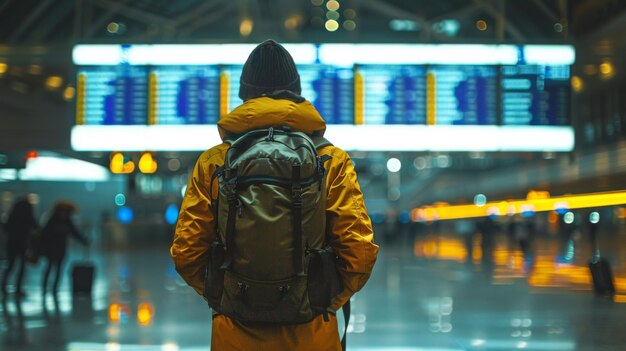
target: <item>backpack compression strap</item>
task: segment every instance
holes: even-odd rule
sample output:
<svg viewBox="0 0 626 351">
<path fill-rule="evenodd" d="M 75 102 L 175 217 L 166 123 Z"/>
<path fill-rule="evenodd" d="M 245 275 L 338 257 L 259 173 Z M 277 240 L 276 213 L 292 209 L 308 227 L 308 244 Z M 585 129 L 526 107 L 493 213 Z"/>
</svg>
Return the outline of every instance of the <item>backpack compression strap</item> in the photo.
<svg viewBox="0 0 626 351">
<path fill-rule="evenodd" d="M 294 262 L 294 269 L 297 275 L 304 275 L 303 263 L 302 240 L 302 193 L 303 191 L 301 183 L 301 165 L 294 165 L 292 169 L 292 212 L 293 218 L 292 222 L 293 227 L 292 230 L 293 236 L 294 254 L 293 258 Z"/>
</svg>

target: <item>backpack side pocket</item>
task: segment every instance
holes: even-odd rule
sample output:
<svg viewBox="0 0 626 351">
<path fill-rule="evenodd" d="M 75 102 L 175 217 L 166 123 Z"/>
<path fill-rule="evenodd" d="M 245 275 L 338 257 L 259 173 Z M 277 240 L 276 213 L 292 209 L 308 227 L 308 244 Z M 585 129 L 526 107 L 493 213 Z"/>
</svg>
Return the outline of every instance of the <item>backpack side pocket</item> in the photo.
<svg viewBox="0 0 626 351">
<path fill-rule="evenodd" d="M 337 265 L 339 259 L 332 248 L 328 246 L 320 250 L 314 250 L 310 252 L 311 257 L 309 261 L 308 270 L 308 291 L 311 308 L 315 314 L 320 314 L 325 312 L 330 305 L 333 298 L 342 292 L 343 286 L 342 281 L 338 271 Z"/>
<path fill-rule="evenodd" d="M 221 267 L 225 259 L 225 252 L 224 245 L 218 241 L 214 241 L 211 246 L 211 250 L 208 256 L 205 274 L 204 289 L 204 295 L 210 307 L 219 313 L 220 306 L 220 302 L 223 290 L 224 282 L 224 271 Z"/>
</svg>

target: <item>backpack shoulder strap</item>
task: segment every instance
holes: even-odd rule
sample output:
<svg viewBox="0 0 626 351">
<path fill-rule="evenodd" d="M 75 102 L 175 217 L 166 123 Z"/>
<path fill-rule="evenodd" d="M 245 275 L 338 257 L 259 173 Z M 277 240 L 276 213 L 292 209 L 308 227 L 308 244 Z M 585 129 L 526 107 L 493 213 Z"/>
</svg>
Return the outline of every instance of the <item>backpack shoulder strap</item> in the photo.
<svg viewBox="0 0 626 351">
<path fill-rule="evenodd" d="M 322 136 L 318 136 L 314 135 L 313 137 L 312 135 L 312 141 L 314 142 L 316 149 L 319 149 L 326 146 L 333 146 L 333 144 L 327 139 Z"/>
</svg>

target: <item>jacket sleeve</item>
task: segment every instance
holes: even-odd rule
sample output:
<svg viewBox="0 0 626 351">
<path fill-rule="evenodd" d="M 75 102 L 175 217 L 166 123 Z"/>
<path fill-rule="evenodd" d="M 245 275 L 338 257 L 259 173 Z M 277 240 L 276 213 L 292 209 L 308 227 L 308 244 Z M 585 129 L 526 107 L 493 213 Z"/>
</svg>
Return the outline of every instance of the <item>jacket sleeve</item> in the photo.
<svg viewBox="0 0 626 351">
<path fill-rule="evenodd" d="M 328 232 L 330 236 L 330 243 L 342 260 L 342 265 L 339 269 L 345 289 L 331 302 L 331 308 L 336 311 L 347 302 L 353 294 L 360 290 L 366 283 L 370 275 L 377 257 L 378 247 L 373 241 L 374 237 L 370 219 L 367 213 L 363 197 L 352 162 L 346 153 L 338 148 L 334 148 L 328 173 L 327 184 L 327 208 L 326 212 Z"/>
<path fill-rule="evenodd" d="M 209 193 L 211 185 L 211 177 L 217 166 L 209 160 L 212 158 L 205 153 L 197 161 L 188 183 L 175 229 L 173 243 L 170 251 L 177 271 L 184 280 L 202 296 L 204 288 L 204 278 L 207 255 L 211 242 L 215 239 L 214 219 L 211 207 L 211 198 Z"/>
</svg>

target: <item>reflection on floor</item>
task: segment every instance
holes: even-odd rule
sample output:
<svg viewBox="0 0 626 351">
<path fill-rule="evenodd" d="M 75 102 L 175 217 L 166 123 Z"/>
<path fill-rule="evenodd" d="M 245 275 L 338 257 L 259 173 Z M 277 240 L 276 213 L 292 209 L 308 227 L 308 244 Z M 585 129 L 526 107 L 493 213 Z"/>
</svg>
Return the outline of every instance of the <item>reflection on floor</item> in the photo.
<svg viewBox="0 0 626 351">
<path fill-rule="evenodd" d="M 626 234 L 616 234 L 610 238 L 611 244 L 604 253 L 612 260 L 618 293 L 613 299 L 593 296 L 591 280 L 586 264 L 592 250 L 583 241 L 562 243 L 550 236 L 537 237 L 531 250 L 522 251 L 502 234 L 494 236 L 487 246 L 479 235 L 465 237 L 451 232 L 404 237 L 382 246 L 379 260 L 368 286 L 354 298 L 348 342 L 348 350 L 439 351 L 485 350 L 625 350 L 626 334 L 622 330 L 626 320 Z M 29 268 L 26 284 L 27 297 L 17 301 L 12 293 L 1 302 L 0 343 L 2 350 L 116 351 L 135 350 L 149 351 L 208 350 L 211 336 L 210 312 L 203 302 L 175 273 L 165 247 L 128 252 L 99 251 L 91 257 L 97 266 L 97 278 L 92 298 L 72 298 L 69 289 L 69 279 L 65 278 L 58 296 L 42 298 L 39 283 L 41 266 Z"/>
</svg>

